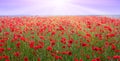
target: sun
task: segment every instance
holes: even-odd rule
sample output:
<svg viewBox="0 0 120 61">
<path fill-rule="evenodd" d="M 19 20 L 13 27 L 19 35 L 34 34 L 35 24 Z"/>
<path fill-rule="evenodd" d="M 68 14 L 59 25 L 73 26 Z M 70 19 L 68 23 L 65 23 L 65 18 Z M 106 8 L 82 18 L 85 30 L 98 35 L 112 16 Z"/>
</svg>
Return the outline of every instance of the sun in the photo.
<svg viewBox="0 0 120 61">
<path fill-rule="evenodd" d="M 72 0 L 30 0 L 29 2 L 33 5 L 37 5 L 42 6 L 40 5 L 44 6 L 48 6 L 61 7 L 68 5 L 71 1 Z"/>
<path fill-rule="evenodd" d="M 68 5 L 66 4 L 70 1 L 68 0 L 52 0 L 52 4 L 56 6 L 57 7 L 64 7 L 62 6 Z"/>
</svg>

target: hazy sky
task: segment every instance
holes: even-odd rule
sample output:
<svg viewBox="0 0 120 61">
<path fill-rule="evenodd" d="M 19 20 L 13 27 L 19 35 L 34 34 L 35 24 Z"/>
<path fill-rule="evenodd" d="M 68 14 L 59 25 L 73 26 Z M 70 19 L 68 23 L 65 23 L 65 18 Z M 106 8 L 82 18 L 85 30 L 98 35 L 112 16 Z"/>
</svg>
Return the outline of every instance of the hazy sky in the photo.
<svg viewBox="0 0 120 61">
<path fill-rule="evenodd" d="M 120 0 L 0 0 L 0 15 L 120 15 Z"/>
</svg>

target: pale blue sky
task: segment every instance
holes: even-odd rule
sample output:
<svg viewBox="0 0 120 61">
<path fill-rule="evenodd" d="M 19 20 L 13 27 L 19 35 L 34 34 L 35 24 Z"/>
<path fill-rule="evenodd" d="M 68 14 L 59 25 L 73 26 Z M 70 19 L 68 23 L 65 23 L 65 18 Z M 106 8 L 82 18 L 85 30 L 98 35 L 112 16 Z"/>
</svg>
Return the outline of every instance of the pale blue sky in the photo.
<svg viewBox="0 0 120 61">
<path fill-rule="evenodd" d="M 120 15 L 120 0 L 0 0 L 0 15 L 42 15 L 44 16 L 49 15 L 47 16 L 52 15 Z"/>
</svg>

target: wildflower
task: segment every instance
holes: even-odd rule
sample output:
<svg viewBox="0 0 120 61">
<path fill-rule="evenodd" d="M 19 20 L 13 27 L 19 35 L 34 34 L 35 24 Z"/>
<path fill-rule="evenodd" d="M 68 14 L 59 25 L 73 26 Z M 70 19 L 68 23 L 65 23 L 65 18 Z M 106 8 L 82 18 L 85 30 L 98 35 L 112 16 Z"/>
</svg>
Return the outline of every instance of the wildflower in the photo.
<svg viewBox="0 0 120 61">
<path fill-rule="evenodd" d="M 14 56 L 19 57 L 20 56 L 20 52 L 14 52 Z"/>
<path fill-rule="evenodd" d="M 11 61 L 8 59 L 4 60 L 7 61 Z"/>
<path fill-rule="evenodd" d="M 9 56 L 5 55 L 2 57 L 5 59 L 9 59 Z"/>
<path fill-rule="evenodd" d="M 41 46 L 42 49 L 44 46 L 44 42 L 39 41 L 39 44 L 37 44 Z"/>
<path fill-rule="evenodd" d="M 119 51 L 118 49 L 114 51 L 117 53 L 119 53 L 120 51 L 120 50 Z"/>
<path fill-rule="evenodd" d="M 86 43 L 82 43 L 83 48 L 84 47 L 88 46 L 88 44 Z"/>
<path fill-rule="evenodd" d="M 83 61 L 81 58 L 80 61 Z"/>
<path fill-rule="evenodd" d="M 19 38 L 23 41 L 25 41 L 25 37 L 21 37 Z"/>
<path fill-rule="evenodd" d="M 101 41 L 102 39 L 102 35 L 100 34 L 95 34 L 95 36 L 99 38 Z"/>
<path fill-rule="evenodd" d="M 62 46 L 62 48 L 66 48 L 66 46 Z"/>
<path fill-rule="evenodd" d="M 61 31 L 65 29 L 61 26 L 59 26 L 59 30 L 61 30 Z"/>
<path fill-rule="evenodd" d="M 0 27 L 0 32 L 2 32 L 2 29 Z"/>
<path fill-rule="evenodd" d="M 68 51 L 68 55 L 71 56 L 72 54 L 72 52 Z"/>
<path fill-rule="evenodd" d="M 91 34 L 87 33 L 86 32 L 86 37 L 90 38 L 91 36 Z"/>
<path fill-rule="evenodd" d="M 0 47 L 4 46 L 2 45 L 4 44 L 0 44 Z"/>
<path fill-rule="evenodd" d="M 3 58 L 3 56 L 0 56 L 0 60 L 4 59 Z"/>
<path fill-rule="evenodd" d="M 109 56 L 106 58 L 109 60 L 111 60 L 111 57 Z"/>
<path fill-rule="evenodd" d="M 24 57 L 24 61 L 29 61 L 28 58 L 29 57 Z"/>
<path fill-rule="evenodd" d="M 105 43 L 105 47 L 107 47 L 111 44 L 110 43 L 106 41 Z"/>
<path fill-rule="evenodd" d="M 92 47 L 92 50 L 97 51 L 101 50 L 100 49 L 99 47 L 94 47 L 96 46 Z"/>
<path fill-rule="evenodd" d="M 74 58 L 74 61 L 80 61 L 76 58 Z"/>
<path fill-rule="evenodd" d="M 72 44 L 74 40 L 73 41 L 72 39 L 67 42 L 70 44 Z"/>
<path fill-rule="evenodd" d="M 116 47 L 113 43 L 111 46 L 112 50 L 115 50 L 116 48 Z"/>
<path fill-rule="evenodd" d="M 50 46 L 48 46 L 47 49 L 48 51 L 52 51 L 52 47 Z"/>
<path fill-rule="evenodd" d="M 19 48 L 20 48 L 20 42 L 21 41 L 17 42 L 16 47 Z"/>
<path fill-rule="evenodd" d="M 5 35 L 9 35 L 9 32 L 4 32 Z"/>
<path fill-rule="evenodd" d="M 51 34 L 52 36 L 56 34 L 56 32 L 52 32 Z"/>
<path fill-rule="evenodd" d="M 62 60 L 62 57 L 61 56 L 57 56 L 56 54 L 55 59 L 58 60 L 58 59 Z"/>
<path fill-rule="evenodd" d="M 66 38 L 63 37 L 61 40 L 61 43 L 66 44 Z"/>
<path fill-rule="evenodd" d="M 1 54 L 4 50 L 4 48 L 0 48 L 0 52 Z"/>
<path fill-rule="evenodd" d="M 51 38 L 50 42 L 51 46 L 54 46 L 55 44 L 55 40 L 52 40 Z"/>
<path fill-rule="evenodd" d="M 59 56 L 55 56 L 55 59 L 58 60 L 59 58 Z"/>
<path fill-rule="evenodd" d="M 93 59 L 91 60 L 93 61 L 101 61 L 100 58 L 95 58 Z"/>
<path fill-rule="evenodd" d="M 12 50 L 10 49 L 12 48 L 7 48 L 8 51 Z"/>
<path fill-rule="evenodd" d="M 112 32 L 112 28 L 109 26 L 104 26 L 105 29 L 111 32 Z"/>
<path fill-rule="evenodd" d="M 40 36 L 40 39 L 45 40 L 44 36 Z"/>
<path fill-rule="evenodd" d="M 34 41 L 30 41 L 29 46 L 30 48 L 34 48 L 35 41 L 34 43 Z"/>
<path fill-rule="evenodd" d="M 114 55 L 113 58 L 116 59 L 120 59 L 120 56 L 118 55 Z"/>
<path fill-rule="evenodd" d="M 37 58 L 37 61 L 41 61 L 41 59 L 39 58 Z"/>
<path fill-rule="evenodd" d="M 89 59 L 90 59 L 90 55 L 86 55 L 86 58 Z"/>
<path fill-rule="evenodd" d="M 109 34 L 111 33 L 107 34 L 107 38 L 110 38 L 115 36 L 115 34 Z"/>
<path fill-rule="evenodd" d="M 38 50 L 40 48 L 42 48 L 42 46 L 38 45 L 33 47 L 35 48 L 33 49 Z"/>
</svg>

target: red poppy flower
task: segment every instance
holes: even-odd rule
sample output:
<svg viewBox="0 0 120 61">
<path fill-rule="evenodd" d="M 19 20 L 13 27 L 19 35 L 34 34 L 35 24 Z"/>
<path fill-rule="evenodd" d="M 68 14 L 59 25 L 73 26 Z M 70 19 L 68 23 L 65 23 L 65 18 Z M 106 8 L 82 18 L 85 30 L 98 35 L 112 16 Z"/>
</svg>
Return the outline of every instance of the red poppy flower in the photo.
<svg viewBox="0 0 120 61">
<path fill-rule="evenodd" d="M 70 44 L 72 44 L 74 40 L 72 39 L 67 42 Z"/>
<path fill-rule="evenodd" d="M 52 32 L 51 34 L 52 36 L 56 34 L 56 32 Z"/>
<path fill-rule="evenodd" d="M 52 40 L 51 38 L 50 42 L 51 46 L 54 46 L 55 44 L 55 40 Z"/>
<path fill-rule="evenodd" d="M 61 31 L 65 29 L 61 26 L 59 26 L 59 30 L 61 30 Z"/>
<path fill-rule="evenodd" d="M 3 56 L 0 56 L 0 60 L 4 59 L 3 58 Z"/>
<path fill-rule="evenodd" d="M 17 41 L 16 47 L 19 48 L 20 48 L 20 43 L 21 45 L 20 40 L 18 43 Z"/>
<path fill-rule="evenodd" d="M 0 32 L 2 32 L 2 29 L 0 27 Z"/>
<path fill-rule="evenodd" d="M 111 46 L 112 51 L 113 50 L 117 49 L 116 48 L 116 47 L 113 43 Z"/>
<path fill-rule="evenodd" d="M 31 48 L 35 48 L 34 47 L 35 42 L 34 41 L 30 41 L 29 43 L 29 47 Z"/>
<path fill-rule="evenodd" d="M 8 59 L 4 60 L 7 61 L 11 61 Z"/>
<path fill-rule="evenodd" d="M 24 57 L 24 61 L 29 61 L 28 57 Z"/>
<path fill-rule="evenodd" d="M 19 57 L 20 56 L 20 52 L 14 52 L 14 56 Z"/>
<path fill-rule="evenodd" d="M 93 59 L 91 60 L 93 61 L 101 61 L 100 58 L 95 58 Z"/>
<path fill-rule="evenodd" d="M 95 34 L 96 38 L 97 36 L 101 41 L 102 39 L 103 38 L 101 34 Z"/>
<path fill-rule="evenodd" d="M 2 45 L 4 44 L 0 44 L 0 47 L 4 46 Z"/>
<path fill-rule="evenodd" d="M 91 34 L 87 33 L 86 32 L 86 37 L 89 38 L 91 37 Z"/>
<path fill-rule="evenodd" d="M 9 35 L 9 32 L 4 32 L 5 35 Z"/>
<path fill-rule="evenodd" d="M 120 59 L 120 56 L 118 55 L 113 56 L 114 59 Z"/>
<path fill-rule="evenodd" d="M 88 44 L 86 43 L 82 43 L 83 48 L 84 47 L 88 46 Z"/>
<path fill-rule="evenodd" d="M 9 51 L 13 48 L 7 48 L 8 52 Z"/>
<path fill-rule="evenodd" d="M 63 37 L 61 40 L 61 43 L 66 44 L 66 38 Z"/>
<path fill-rule="evenodd" d="M 111 60 L 111 57 L 109 56 L 106 58 L 109 60 Z"/>
<path fill-rule="evenodd" d="M 80 61 L 83 61 L 81 58 Z"/>
<path fill-rule="evenodd" d="M 53 48 L 50 46 L 48 46 L 47 49 L 48 51 L 52 51 Z"/>
<path fill-rule="evenodd" d="M 0 48 L 0 52 L 1 54 L 4 50 L 4 48 Z"/>
<path fill-rule="evenodd" d="M 86 55 L 86 58 L 89 59 L 90 59 L 90 55 Z"/>
<path fill-rule="evenodd" d="M 79 61 L 78 58 L 74 58 L 74 61 Z"/>
<path fill-rule="evenodd" d="M 40 48 L 42 48 L 42 46 L 40 45 L 34 46 L 34 49 L 37 50 Z"/>
<path fill-rule="evenodd" d="M 99 49 L 101 48 L 93 46 L 92 49 L 92 50 L 97 51 L 101 50 Z"/>
<path fill-rule="evenodd" d="M 59 56 L 55 56 L 55 59 L 58 60 L 59 58 Z"/>
<path fill-rule="evenodd" d="M 41 61 L 41 59 L 39 58 L 37 58 L 37 61 Z"/>
<path fill-rule="evenodd" d="M 23 41 L 25 41 L 25 37 L 21 37 L 19 38 Z"/>
<path fill-rule="evenodd" d="M 112 32 L 112 28 L 109 26 L 104 26 L 105 29 L 111 32 Z"/>
<path fill-rule="evenodd" d="M 5 59 L 9 59 L 9 56 L 5 55 L 2 57 Z"/>
</svg>

